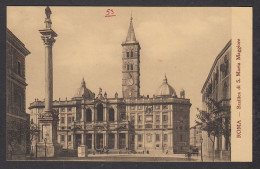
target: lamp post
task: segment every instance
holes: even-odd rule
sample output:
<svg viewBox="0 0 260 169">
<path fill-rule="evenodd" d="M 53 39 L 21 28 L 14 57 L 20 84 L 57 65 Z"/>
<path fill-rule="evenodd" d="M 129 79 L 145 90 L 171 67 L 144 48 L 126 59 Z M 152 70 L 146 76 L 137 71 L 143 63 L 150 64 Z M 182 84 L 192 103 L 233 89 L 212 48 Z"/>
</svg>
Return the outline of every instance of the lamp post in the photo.
<svg viewBox="0 0 260 169">
<path fill-rule="evenodd" d="M 46 158 L 46 148 L 47 138 L 44 138 L 45 148 L 45 160 Z"/>
<path fill-rule="evenodd" d="M 202 135 L 200 139 L 201 145 L 201 161 L 203 162 L 202 147 L 203 140 Z"/>
</svg>

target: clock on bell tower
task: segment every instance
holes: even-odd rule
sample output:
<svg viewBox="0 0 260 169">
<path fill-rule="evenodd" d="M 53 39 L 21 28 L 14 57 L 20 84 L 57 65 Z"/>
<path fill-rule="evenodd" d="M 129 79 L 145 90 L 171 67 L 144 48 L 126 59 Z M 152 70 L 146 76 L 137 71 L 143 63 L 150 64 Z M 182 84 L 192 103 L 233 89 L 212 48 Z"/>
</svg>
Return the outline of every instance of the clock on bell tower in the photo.
<svg viewBox="0 0 260 169">
<path fill-rule="evenodd" d="M 130 20 L 130 25 L 129 27 L 127 36 L 125 41 L 121 44 L 123 49 L 122 66 L 122 75 L 123 73 L 122 80 L 122 88 L 123 98 L 136 98 L 140 96 L 140 50 L 141 48 L 139 43 L 136 39 L 133 26 L 132 20 L 132 16 Z"/>
</svg>

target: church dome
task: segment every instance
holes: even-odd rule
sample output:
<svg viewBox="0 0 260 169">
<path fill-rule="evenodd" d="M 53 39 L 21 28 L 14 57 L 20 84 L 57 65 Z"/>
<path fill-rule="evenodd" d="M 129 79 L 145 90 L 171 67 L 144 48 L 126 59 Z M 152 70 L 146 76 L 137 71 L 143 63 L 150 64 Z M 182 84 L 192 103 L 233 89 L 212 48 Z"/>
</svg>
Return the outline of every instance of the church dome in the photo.
<svg viewBox="0 0 260 169">
<path fill-rule="evenodd" d="M 84 77 L 83 80 L 82 80 L 80 88 L 78 88 L 74 96 L 74 98 L 79 98 L 92 99 L 94 98 L 94 94 L 88 89 L 86 88 L 86 84 L 84 80 Z"/>
<path fill-rule="evenodd" d="M 177 97 L 175 90 L 172 86 L 168 84 L 167 78 L 165 74 L 165 77 L 162 84 L 161 85 L 158 89 L 157 88 L 156 95 L 157 97 L 172 96 Z"/>
</svg>

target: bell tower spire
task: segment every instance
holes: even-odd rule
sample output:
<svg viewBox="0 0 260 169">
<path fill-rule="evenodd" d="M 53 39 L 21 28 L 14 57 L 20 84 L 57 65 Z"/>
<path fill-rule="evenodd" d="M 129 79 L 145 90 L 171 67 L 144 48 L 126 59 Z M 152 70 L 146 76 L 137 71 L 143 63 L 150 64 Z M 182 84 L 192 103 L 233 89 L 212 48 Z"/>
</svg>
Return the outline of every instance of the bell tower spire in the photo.
<svg viewBox="0 0 260 169">
<path fill-rule="evenodd" d="M 133 21 L 132 13 L 131 11 L 130 25 L 128 31 L 128 32 L 125 43 L 132 43 L 137 42 L 134 31 L 133 23 L 132 19 Z"/>
<path fill-rule="evenodd" d="M 122 81 L 122 88 L 123 98 L 138 98 L 140 95 L 140 50 L 141 48 L 139 43 L 136 39 L 134 31 L 132 13 L 131 13 L 129 29 L 128 30 L 127 36 L 125 41 L 121 44 L 123 49 L 122 64 L 122 72 L 123 76 Z"/>
</svg>

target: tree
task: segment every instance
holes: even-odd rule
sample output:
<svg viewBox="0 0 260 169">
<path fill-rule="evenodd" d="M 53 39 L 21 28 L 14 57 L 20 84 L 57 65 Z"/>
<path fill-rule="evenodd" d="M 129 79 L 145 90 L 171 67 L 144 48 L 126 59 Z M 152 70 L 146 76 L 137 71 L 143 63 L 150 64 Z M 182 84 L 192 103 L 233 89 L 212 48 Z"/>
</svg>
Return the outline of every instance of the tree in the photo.
<svg viewBox="0 0 260 169">
<path fill-rule="evenodd" d="M 39 127 L 36 123 L 35 125 L 33 121 L 31 121 L 29 125 L 30 130 L 28 131 L 30 136 L 30 142 L 31 144 L 33 140 L 39 136 L 39 130 L 40 132 Z"/>
<path fill-rule="evenodd" d="M 215 138 L 222 135 L 228 140 L 229 147 L 230 143 L 230 136 L 231 132 L 230 125 L 230 118 L 226 115 L 230 113 L 223 113 L 227 111 L 227 109 L 223 106 L 221 104 L 223 100 L 219 101 L 215 101 L 215 100 L 211 98 L 210 97 L 206 103 L 206 105 L 208 109 L 207 111 L 203 110 L 201 110 L 198 108 L 196 109 L 200 112 L 196 115 L 197 119 L 196 121 L 195 119 L 196 126 L 200 126 L 201 130 L 206 131 L 209 139 L 211 140 L 213 144 L 212 149 L 213 155 L 212 157 L 214 162 L 215 154 L 215 148 L 214 150 L 215 144 Z M 223 119 L 225 119 L 224 123 Z"/>
<path fill-rule="evenodd" d="M 8 152 L 9 150 L 11 154 L 11 158 L 12 158 L 12 154 L 16 151 L 19 151 L 21 142 L 23 142 L 23 140 L 26 142 L 26 145 L 30 145 L 37 135 L 38 138 L 39 131 L 38 126 L 31 121 L 30 123 L 29 120 L 25 121 L 12 120 L 8 120 L 7 123 L 7 142 Z M 24 137 L 26 139 L 23 139 Z"/>
<path fill-rule="evenodd" d="M 7 145 L 8 150 L 7 150 L 11 155 L 11 160 L 12 158 L 13 152 L 19 149 L 19 145 L 21 140 L 20 141 L 21 133 L 21 124 L 16 122 L 15 120 L 9 120 L 11 121 L 7 121 L 7 135 L 6 139 Z"/>
</svg>

